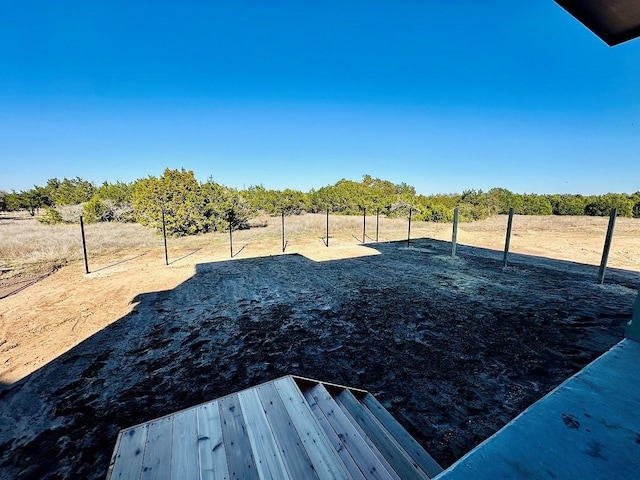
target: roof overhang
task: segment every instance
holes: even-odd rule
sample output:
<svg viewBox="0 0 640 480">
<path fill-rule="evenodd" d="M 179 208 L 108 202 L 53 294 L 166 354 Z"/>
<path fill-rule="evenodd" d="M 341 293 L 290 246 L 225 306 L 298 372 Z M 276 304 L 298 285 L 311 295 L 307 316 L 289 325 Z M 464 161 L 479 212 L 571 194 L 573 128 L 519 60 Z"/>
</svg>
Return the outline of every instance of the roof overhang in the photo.
<svg viewBox="0 0 640 480">
<path fill-rule="evenodd" d="M 640 36 L 640 1 L 636 0 L 554 0 L 561 6 L 610 46 L 613 46 Z"/>
</svg>

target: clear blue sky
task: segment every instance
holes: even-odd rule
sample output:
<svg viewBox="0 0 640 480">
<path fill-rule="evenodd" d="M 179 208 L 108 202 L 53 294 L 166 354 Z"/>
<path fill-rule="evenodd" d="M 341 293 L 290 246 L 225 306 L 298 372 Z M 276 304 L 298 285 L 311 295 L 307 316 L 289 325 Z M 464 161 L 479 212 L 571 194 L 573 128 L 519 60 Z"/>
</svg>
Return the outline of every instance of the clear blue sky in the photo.
<svg viewBox="0 0 640 480">
<path fill-rule="evenodd" d="M 126 180 L 161 174 L 165 167 L 191 169 L 201 181 L 209 177 L 232 188 L 260 184 L 268 188 L 314 189 L 344 178 L 359 180 L 365 174 L 414 185 L 419 193 L 442 193 L 499 186 L 518 192 L 557 193 L 635 192 L 640 189 L 640 39 L 610 48 L 551 0 L 527 1 L 245 1 L 6 1 L 2 2 L 0 14 L 0 190 L 27 189 L 52 177 L 81 177 L 96 182 Z"/>
</svg>

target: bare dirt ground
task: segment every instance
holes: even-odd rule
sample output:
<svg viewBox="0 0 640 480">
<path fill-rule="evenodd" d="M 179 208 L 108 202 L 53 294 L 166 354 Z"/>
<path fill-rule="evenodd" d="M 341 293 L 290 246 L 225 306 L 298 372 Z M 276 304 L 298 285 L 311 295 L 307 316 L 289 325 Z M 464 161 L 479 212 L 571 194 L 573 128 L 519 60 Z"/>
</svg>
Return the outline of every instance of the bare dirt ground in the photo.
<svg viewBox="0 0 640 480">
<path fill-rule="evenodd" d="M 622 338 L 640 279 L 640 220 L 618 219 L 606 283 L 594 284 L 608 219 L 579 217 L 519 217 L 515 219 L 509 268 L 501 269 L 505 216 L 460 226 L 458 258 L 450 258 L 451 225 L 413 224 L 411 247 L 406 245 L 406 221 L 382 219 L 379 242 L 361 246 L 362 218 L 341 219 L 327 249 L 320 238 L 324 235 L 323 216 L 306 216 L 287 227 L 287 254 L 280 254 L 280 218 L 263 220 L 267 226 L 235 233 L 235 258 L 230 261 L 226 234 L 170 240 L 170 266 L 165 266 L 161 242 L 144 237 L 145 244 L 90 258 L 91 273 L 85 276 L 83 263 L 73 256 L 64 266 L 24 288 L 18 282 L 34 277 L 3 276 L 5 297 L 0 302 L 0 478 L 103 478 L 119 429 L 291 373 L 366 389 L 372 392 L 444 467 L 448 465 Z M 368 219 L 367 236 L 375 238 L 375 219 Z"/>
</svg>

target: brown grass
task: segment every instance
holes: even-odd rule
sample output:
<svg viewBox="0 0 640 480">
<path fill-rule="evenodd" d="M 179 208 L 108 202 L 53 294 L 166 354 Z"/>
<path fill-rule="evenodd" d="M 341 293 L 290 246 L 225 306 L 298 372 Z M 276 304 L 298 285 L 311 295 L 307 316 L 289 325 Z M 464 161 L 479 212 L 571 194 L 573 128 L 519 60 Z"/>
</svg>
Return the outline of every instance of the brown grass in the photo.
<svg viewBox="0 0 640 480">
<path fill-rule="evenodd" d="M 34 217 L 3 215 L 0 220 L 0 266 L 12 269 L 14 273 L 25 270 L 35 272 L 49 270 L 83 258 L 80 226 L 76 224 L 50 225 L 39 224 Z M 159 237 L 151 231 L 137 224 L 96 224 L 86 226 L 85 231 L 89 254 L 99 256 L 143 249 L 159 243 Z"/>
<path fill-rule="evenodd" d="M 0 219 L 0 267 L 11 276 L 23 271 L 40 272 L 83 259 L 79 224 L 43 225 L 30 216 L 1 214 Z M 595 217 L 535 217 L 515 216 L 511 251 L 598 264 L 608 219 Z M 124 256 L 154 250 L 162 251 L 162 236 L 138 224 L 103 223 L 85 226 L 89 258 Z M 234 232 L 234 252 L 244 248 L 243 254 L 252 256 L 274 254 L 281 250 L 281 217 L 261 216 L 250 221 L 252 228 Z M 326 216 L 322 214 L 285 217 L 285 227 L 288 252 L 322 246 L 326 233 Z M 640 219 L 618 218 L 610 261 L 613 266 L 633 269 L 640 245 Z M 506 216 L 497 216 L 478 222 L 460 224 L 458 243 L 498 249 L 503 249 L 506 223 Z M 229 236 L 227 231 L 202 235 L 168 239 L 173 258 L 198 250 L 205 254 L 228 251 Z M 330 245 L 356 245 L 362 240 L 363 218 L 355 216 L 330 216 Z M 392 219 L 381 217 L 379 225 L 379 242 L 407 240 L 407 218 Z M 437 224 L 425 222 L 412 222 L 411 238 L 432 238 L 448 242 L 451 238 L 451 224 Z M 366 230 L 366 243 L 376 241 L 376 215 L 367 217 Z M 568 255 L 568 250 L 578 253 Z"/>
</svg>

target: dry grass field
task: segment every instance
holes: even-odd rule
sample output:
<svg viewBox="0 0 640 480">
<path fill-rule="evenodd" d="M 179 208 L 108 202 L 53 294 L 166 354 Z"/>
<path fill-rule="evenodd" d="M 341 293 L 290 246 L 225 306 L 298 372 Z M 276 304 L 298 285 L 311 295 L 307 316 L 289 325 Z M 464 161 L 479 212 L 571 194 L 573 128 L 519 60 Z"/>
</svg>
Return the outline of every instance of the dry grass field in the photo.
<svg viewBox="0 0 640 480">
<path fill-rule="evenodd" d="M 0 268 L 4 273 L 4 279 L 23 272 L 45 273 L 65 265 L 82 260 L 82 246 L 79 225 L 71 224 L 49 226 L 40 224 L 27 214 L 0 214 Z M 515 216 L 511 251 L 596 265 L 600 261 L 608 219 L 599 217 Z M 85 226 L 89 257 L 100 264 L 132 254 L 153 253 L 163 258 L 162 237 L 154 231 L 137 224 L 121 224 L 104 223 Z M 330 246 L 356 245 L 362 241 L 364 227 L 366 243 L 375 242 L 377 230 L 379 242 L 402 241 L 408 238 L 408 219 L 395 219 L 367 217 L 365 226 L 362 217 L 330 216 Z M 234 254 L 249 257 L 281 253 L 282 218 L 266 216 L 252 219 L 252 229 L 234 232 Z M 326 216 L 309 214 L 285 218 L 285 237 L 288 252 L 314 250 L 322 246 L 326 231 Z M 640 265 L 637 253 L 640 219 L 618 218 L 609 265 L 616 268 L 637 269 Z M 499 250 L 504 248 L 506 216 L 495 216 L 482 221 L 460 224 L 457 243 Z M 229 256 L 229 237 L 227 232 L 168 239 L 173 260 L 196 250 L 201 253 L 197 257 L 208 256 L 217 259 Z M 411 238 L 432 238 L 445 241 L 451 241 L 451 224 L 439 224 L 413 221 L 411 228 Z"/>
<path fill-rule="evenodd" d="M 103 478 L 118 430 L 289 373 L 365 388 L 374 393 L 439 462 L 446 466 L 502 426 L 526 407 L 621 339 L 640 281 L 640 220 L 620 218 L 617 222 L 605 285 L 594 284 L 608 219 L 581 217 L 515 217 L 511 263 L 506 270 L 501 268 L 506 216 L 460 225 L 458 258 L 450 258 L 451 224 L 413 223 L 411 248 L 407 248 L 407 220 L 380 218 L 379 243 L 375 243 L 376 217 L 367 217 L 366 245 L 362 245 L 362 217 L 330 217 L 329 248 L 323 242 L 326 218 L 321 214 L 286 218 L 286 253 L 282 254 L 280 217 L 254 219 L 255 228 L 234 233 L 234 258 L 230 260 L 228 233 L 169 239 L 169 266 L 165 265 L 162 237 L 138 225 L 87 225 L 90 274 L 84 275 L 79 225 L 45 226 L 30 218 L 0 216 L 0 478 Z"/>
</svg>

